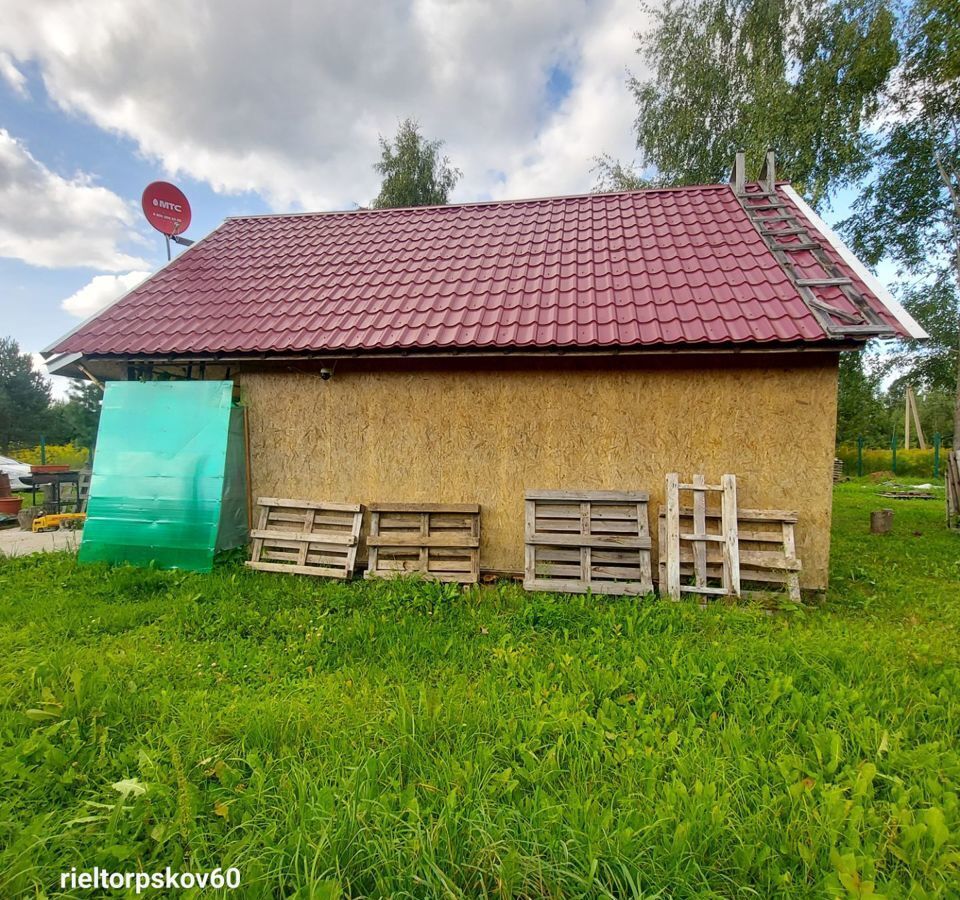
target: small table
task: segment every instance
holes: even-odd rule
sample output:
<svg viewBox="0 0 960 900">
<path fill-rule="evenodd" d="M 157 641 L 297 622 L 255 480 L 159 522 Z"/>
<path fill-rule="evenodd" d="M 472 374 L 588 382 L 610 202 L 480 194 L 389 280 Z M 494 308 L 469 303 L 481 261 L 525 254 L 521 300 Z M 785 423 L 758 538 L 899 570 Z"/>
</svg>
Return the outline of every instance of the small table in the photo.
<svg viewBox="0 0 960 900">
<path fill-rule="evenodd" d="M 65 472 L 53 472 L 37 473 L 21 476 L 21 481 L 31 487 L 32 495 L 32 505 L 36 506 L 37 488 L 46 485 L 53 485 L 54 489 L 53 512 L 59 513 L 64 511 L 63 506 L 72 503 L 75 511 L 79 511 L 80 504 L 79 485 L 80 471 L 67 471 Z M 65 484 L 75 484 L 75 499 L 71 501 L 64 501 L 61 497 L 61 487 Z"/>
</svg>

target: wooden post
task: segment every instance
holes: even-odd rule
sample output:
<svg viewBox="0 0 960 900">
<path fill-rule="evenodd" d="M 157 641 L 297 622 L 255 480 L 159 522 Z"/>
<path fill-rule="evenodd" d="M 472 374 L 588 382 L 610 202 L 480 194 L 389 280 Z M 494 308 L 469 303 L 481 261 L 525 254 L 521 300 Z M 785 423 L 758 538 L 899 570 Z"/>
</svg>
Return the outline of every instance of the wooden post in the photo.
<svg viewBox="0 0 960 900">
<path fill-rule="evenodd" d="M 722 498 L 721 520 L 725 539 L 723 552 L 726 583 L 724 585 L 728 593 L 736 597 L 740 597 L 741 593 L 738 526 L 737 511 L 736 477 L 731 474 L 724 474 L 721 479 L 721 484 L 723 489 Z"/>
<path fill-rule="evenodd" d="M 679 505 L 679 473 L 671 473 L 666 475 L 666 543 L 667 593 L 672 600 L 679 601 L 681 597 L 680 582 L 680 528 Z"/>
<path fill-rule="evenodd" d="M 768 194 L 774 194 L 776 182 L 775 163 L 775 150 L 769 149 L 766 154 L 765 160 L 760 177 L 760 181 L 765 183 L 765 189 Z"/>
<path fill-rule="evenodd" d="M 914 427 L 916 432 L 919 449 L 926 450 L 926 443 L 919 417 L 917 406 L 915 393 L 912 387 L 907 386 L 908 409 L 908 413 L 912 415 Z"/>
<path fill-rule="evenodd" d="M 871 512 L 870 519 L 870 531 L 874 534 L 886 534 L 891 531 L 893 518 L 893 509 L 879 509 Z"/>
<path fill-rule="evenodd" d="M 734 187 L 735 192 L 739 197 L 745 193 L 745 153 L 742 149 L 736 152 L 734 168 L 731 179 Z"/>
<path fill-rule="evenodd" d="M 905 428 L 904 449 L 906 450 L 910 450 L 910 415 L 911 411 L 910 406 L 910 390 L 908 386 L 905 391 L 905 409 L 904 430 Z"/>
<path fill-rule="evenodd" d="M 705 541 L 693 541 L 694 567 L 694 582 L 697 587 L 707 587 L 707 549 Z M 693 532 L 699 536 L 707 533 L 706 520 L 706 500 L 705 491 L 694 490 L 693 505 Z M 694 474 L 693 479 L 694 486 L 705 486 L 706 482 L 704 474 Z"/>
</svg>

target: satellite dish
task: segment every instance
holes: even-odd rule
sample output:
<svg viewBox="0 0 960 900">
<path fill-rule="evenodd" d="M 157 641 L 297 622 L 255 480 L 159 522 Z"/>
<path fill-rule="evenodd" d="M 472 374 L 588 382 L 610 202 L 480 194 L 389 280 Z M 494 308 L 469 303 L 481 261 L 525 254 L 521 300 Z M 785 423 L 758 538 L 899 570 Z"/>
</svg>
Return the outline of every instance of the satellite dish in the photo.
<svg viewBox="0 0 960 900">
<path fill-rule="evenodd" d="M 174 185 L 159 180 L 148 185 L 142 196 L 142 209 L 149 224 L 168 238 L 182 234 L 189 227 L 191 220 L 191 210 L 188 200 L 181 190 Z"/>
</svg>

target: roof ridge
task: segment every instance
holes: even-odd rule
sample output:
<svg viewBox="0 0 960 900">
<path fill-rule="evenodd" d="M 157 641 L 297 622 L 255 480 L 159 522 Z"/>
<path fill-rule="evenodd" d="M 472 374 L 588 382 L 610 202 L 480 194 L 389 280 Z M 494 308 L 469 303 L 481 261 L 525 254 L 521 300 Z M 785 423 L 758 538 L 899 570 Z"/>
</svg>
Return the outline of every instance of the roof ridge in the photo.
<svg viewBox="0 0 960 900">
<path fill-rule="evenodd" d="M 442 204 L 380 208 L 371 208 L 359 207 L 355 209 L 278 212 L 227 216 L 223 221 L 262 219 L 288 217 L 313 217 L 366 214 L 383 214 L 438 209 L 454 209 L 478 207 L 524 205 L 560 201 L 689 191 L 722 190 L 733 189 L 729 183 L 663 186 L 621 191 L 594 191 L 574 194 L 508 199 L 470 201 Z"/>
</svg>

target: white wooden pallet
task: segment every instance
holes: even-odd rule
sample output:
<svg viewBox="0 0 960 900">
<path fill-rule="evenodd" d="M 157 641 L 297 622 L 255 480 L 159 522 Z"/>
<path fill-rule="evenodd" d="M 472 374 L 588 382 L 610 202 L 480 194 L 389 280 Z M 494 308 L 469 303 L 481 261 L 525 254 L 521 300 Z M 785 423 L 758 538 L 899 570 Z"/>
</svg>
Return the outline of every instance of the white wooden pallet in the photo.
<svg viewBox="0 0 960 900">
<path fill-rule="evenodd" d="M 406 574 L 416 574 L 439 581 L 469 584 L 479 581 L 480 508 L 477 504 L 381 503 L 370 504 L 371 528 L 367 543 L 369 551 L 367 578 L 395 577 Z"/>
<path fill-rule="evenodd" d="M 591 592 L 616 595 L 644 595 L 652 592 L 652 581 L 648 505 L 649 498 L 647 492 L 593 491 L 556 491 L 529 491 L 525 493 L 525 565 L 524 586 L 527 590 L 575 593 Z"/>
<path fill-rule="evenodd" d="M 740 566 L 736 508 L 736 477 L 726 473 L 719 484 L 707 484 L 703 475 L 695 475 L 691 483 L 681 483 L 677 472 L 666 475 L 666 505 L 664 511 L 664 529 L 659 543 L 666 570 L 660 584 L 672 600 L 679 600 L 684 593 L 740 597 Z M 688 552 L 693 562 L 692 579 L 684 580 L 681 563 L 682 556 Z M 684 492 L 692 494 L 691 513 L 687 521 L 681 514 L 681 496 Z M 710 572 L 707 566 L 709 546 L 719 558 L 719 572 Z M 719 495 L 719 509 L 712 509 L 708 499 Z M 708 528 L 708 523 L 720 526 Z"/>
<path fill-rule="evenodd" d="M 741 592 L 745 585 L 758 584 L 785 591 L 791 601 L 800 602 L 799 574 L 803 567 L 796 555 L 795 532 L 797 513 L 792 511 L 739 508 L 737 512 Z M 719 581 L 722 577 L 722 554 L 715 544 L 706 548 L 703 577 Z M 667 577 L 666 538 L 666 510 L 661 507 L 659 518 L 660 551 L 659 560 L 660 583 L 665 586 Z M 694 579 L 697 562 L 692 549 L 681 547 L 680 564 L 680 579 Z M 690 507 L 680 507 L 681 530 L 693 526 L 694 510 Z M 713 531 L 720 530 L 716 512 L 707 514 L 708 527 Z"/>
<path fill-rule="evenodd" d="M 251 531 L 251 560 L 246 563 L 250 568 L 262 571 L 298 574 L 346 579 L 353 575 L 362 519 L 362 505 L 310 501 L 297 499 L 259 498 L 257 527 Z"/>
</svg>

